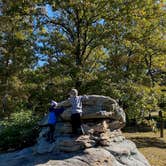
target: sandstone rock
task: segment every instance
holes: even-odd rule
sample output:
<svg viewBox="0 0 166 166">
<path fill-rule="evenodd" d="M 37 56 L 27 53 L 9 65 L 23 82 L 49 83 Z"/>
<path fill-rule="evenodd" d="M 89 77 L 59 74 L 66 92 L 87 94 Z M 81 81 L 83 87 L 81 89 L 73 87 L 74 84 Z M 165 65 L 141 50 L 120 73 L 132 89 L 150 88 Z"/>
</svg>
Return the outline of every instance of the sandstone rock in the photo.
<svg viewBox="0 0 166 166">
<path fill-rule="evenodd" d="M 110 122 L 109 127 L 111 131 L 115 131 L 114 130 L 123 128 L 125 125 L 125 123 L 115 120 L 115 121 Z"/>
<path fill-rule="evenodd" d="M 117 160 L 124 165 L 131 166 L 135 165 L 136 166 L 148 166 L 150 165 L 143 155 L 140 154 L 136 148 L 135 144 L 131 141 L 125 139 L 125 140 L 122 141 L 117 143 L 113 142 L 111 143 L 109 147 L 105 147 L 105 149 L 107 149 L 110 153 L 114 155 Z"/>
<path fill-rule="evenodd" d="M 79 166 L 123 166 L 119 162 L 115 160 L 114 156 L 112 155 L 107 151 L 101 148 L 97 149 L 95 148 L 91 148 L 84 151 L 84 155 L 80 154 L 81 155 L 77 155 L 69 159 L 67 159 L 63 161 L 50 161 L 44 164 L 44 166 L 54 166 L 52 165 L 61 166 Z M 36 166 L 43 166 L 43 164 L 40 164 Z"/>
<path fill-rule="evenodd" d="M 103 96 L 93 95 L 89 95 L 87 100 L 83 100 L 83 114 L 82 119 L 83 123 L 82 126 L 85 132 L 85 135 L 71 135 L 72 130 L 70 120 L 71 109 L 71 105 L 68 101 L 64 101 L 58 104 L 59 106 L 63 106 L 67 108 L 62 115 L 62 119 L 58 119 L 56 127 L 55 136 L 56 141 L 53 143 L 48 143 L 43 136 L 49 131 L 45 126 L 40 133 L 36 145 L 32 148 L 18 152 L 13 153 L 9 154 L 0 155 L 1 166 L 6 165 L 15 166 L 19 165 L 28 166 L 32 166 L 36 165 L 41 166 L 74 166 L 125 166 L 149 166 L 148 161 L 144 157 L 137 149 L 135 145 L 132 141 L 126 140 L 122 133 L 120 129 L 124 126 L 126 121 L 125 116 L 123 109 L 119 107 L 118 103 L 113 99 L 109 97 Z M 46 124 L 49 116 L 45 116 L 39 124 Z"/>
<path fill-rule="evenodd" d="M 17 159 L 18 160 L 32 154 L 33 153 L 33 149 L 31 146 L 30 148 L 26 148 L 22 150 L 11 153 L 1 154 L 0 157 L 0 161 L 6 160 L 6 161 L 14 159 Z M 0 164 L 1 166 L 1 162 Z"/>
<path fill-rule="evenodd" d="M 34 148 L 34 152 L 37 153 L 41 154 L 51 152 L 55 149 L 56 145 L 55 143 L 50 143 L 45 140 L 45 138 L 41 138 L 39 142 L 38 140 L 38 142 L 35 146 Z"/>
<path fill-rule="evenodd" d="M 111 166 L 118 166 L 122 165 L 118 163 L 115 159 L 113 155 L 107 151 L 101 148 L 92 148 L 85 150 L 84 154 L 85 152 L 85 155 L 81 158 L 80 156 L 81 160 L 85 161 L 90 165 L 95 166 L 99 165 L 98 166 L 110 165 Z"/>
<path fill-rule="evenodd" d="M 59 122 L 56 124 L 55 135 L 60 136 L 66 134 L 71 134 L 72 133 L 72 129 L 71 124 L 70 122 Z"/>
<path fill-rule="evenodd" d="M 95 165 L 102 166 L 125 166 L 123 165 L 130 166 L 149 166 L 149 164 L 142 154 L 139 153 L 134 143 L 128 140 L 124 140 L 121 142 L 117 143 L 113 142 L 108 146 L 92 148 L 85 149 L 84 151 L 78 151 L 77 153 L 73 152 L 64 154 L 60 153 L 51 153 L 40 156 L 40 155 L 33 156 L 30 153 L 29 149 L 25 149 L 22 151 L 9 154 L 5 155 L 0 155 L 1 162 L 1 166 L 18 166 L 16 165 L 23 166 L 32 166 L 36 165 L 41 166 L 55 166 L 53 165 L 59 166 L 63 165 L 68 166 L 97 166 Z M 70 145 L 70 143 L 65 143 L 65 145 Z M 64 149 L 67 153 L 66 149 Z"/>
<path fill-rule="evenodd" d="M 57 146 L 58 146 L 60 151 L 67 152 L 71 152 L 78 151 L 85 148 L 84 143 L 78 140 L 77 139 L 77 138 L 64 137 L 60 137 L 62 138 L 59 138 L 57 142 Z"/>
<path fill-rule="evenodd" d="M 109 97 L 94 95 L 90 95 L 86 97 L 89 99 L 83 101 L 83 117 L 82 115 L 83 124 L 82 126 L 85 132 L 85 134 L 90 134 L 90 136 L 96 139 L 88 140 L 84 141 L 84 145 L 85 147 L 98 144 L 104 145 L 109 144 L 110 140 L 109 141 L 107 140 L 112 137 L 108 136 L 111 133 L 115 130 L 123 127 L 125 122 L 125 116 L 124 112 L 118 105 L 115 100 Z M 56 127 L 55 137 L 58 138 L 56 142 L 61 139 L 63 140 L 65 138 L 64 136 L 70 137 L 72 130 L 70 122 L 71 106 L 70 102 L 68 100 L 62 102 L 57 105 L 61 106 L 63 105 L 63 106 L 67 108 L 62 115 L 61 114 L 62 119 L 59 119 L 57 124 Z M 37 145 L 36 146 L 37 150 L 35 151 L 38 153 L 44 153 L 48 150 L 49 153 L 51 151 L 49 150 L 60 149 L 65 149 L 74 151 L 78 148 L 83 149 L 82 145 L 75 145 L 75 148 L 69 148 L 65 147 L 60 144 L 55 143 L 54 148 L 49 147 L 52 145 L 48 144 L 48 149 L 47 147 L 47 144 L 42 137 L 43 135 L 47 133 L 47 128 L 43 128 L 43 129 L 40 134 Z M 46 124 L 48 119 L 48 115 L 47 117 L 46 115 L 40 123 L 41 124 Z M 99 134 L 106 133 L 105 136 Z M 94 144 L 94 140 L 97 142 L 95 143 Z M 91 142 L 90 144 L 86 142 Z"/>
<path fill-rule="evenodd" d="M 77 141 L 82 142 L 82 143 L 86 149 L 87 148 L 94 147 L 96 145 L 96 141 L 92 139 L 91 139 L 90 135 L 83 135 L 79 137 L 78 136 Z"/>
<path fill-rule="evenodd" d="M 88 100 L 83 101 L 83 115 L 82 119 L 87 119 L 104 118 L 112 118 L 120 120 L 125 123 L 125 114 L 122 108 L 120 108 L 116 101 L 113 99 L 109 97 L 96 95 L 91 95 L 87 96 Z M 62 118 L 65 120 L 70 120 L 71 105 L 69 101 L 67 100 L 57 104 L 60 106 L 58 107 L 63 106 L 67 108 L 65 112 L 63 113 Z M 105 114 L 100 113 L 101 111 L 105 112 Z"/>
</svg>

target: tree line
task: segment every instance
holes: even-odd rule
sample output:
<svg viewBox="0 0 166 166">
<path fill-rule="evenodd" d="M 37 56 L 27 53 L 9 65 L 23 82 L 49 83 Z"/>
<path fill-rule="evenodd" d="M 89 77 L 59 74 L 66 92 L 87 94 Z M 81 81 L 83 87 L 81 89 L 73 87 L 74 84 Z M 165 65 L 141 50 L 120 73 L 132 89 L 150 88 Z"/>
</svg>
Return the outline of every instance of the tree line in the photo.
<svg viewBox="0 0 166 166">
<path fill-rule="evenodd" d="M 19 0 L 15 1 L 5 0 L 1 0 L 0 5 L 0 100 L 1 98 L 0 111 L 1 117 L 8 117 L 11 113 L 29 109 L 36 115 L 42 114 L 47 111 L 47 105 L 50 99 L 54 99 L 58 101 L 65 99 L 68 95 L 69 90 L 73 87 L 77 88 L 81 94 L 93 94 L 106 95 L 116 99 L 126 112 L 128 119 L 138 119 L 153 111 L 164 110 L 166 105 L 166 97 L 165 93 L 166 87 L 166 63 L 165 26 L 166 15 L 164 1 L 148 0 L 136 1 L 128 0 Z"/>
</svg>

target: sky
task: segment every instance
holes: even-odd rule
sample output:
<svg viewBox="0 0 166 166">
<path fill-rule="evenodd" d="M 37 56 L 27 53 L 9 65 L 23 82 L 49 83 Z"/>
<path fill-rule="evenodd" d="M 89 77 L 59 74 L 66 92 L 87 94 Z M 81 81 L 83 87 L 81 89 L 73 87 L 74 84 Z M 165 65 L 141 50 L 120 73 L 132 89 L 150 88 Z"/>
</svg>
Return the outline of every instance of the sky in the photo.
<svg viewBox="0 0 166 166">
<path fill-rule="evenodd" d="M 44 65 L 45 63 L 46 65 L 46 58 L 44 57 L 47 57 L 41 54 L 36 53 L 38 54 L 35 55 L 39 58 L 38 64 L 37 62 L 37 67 L 40 67 Z M 49 17 L 53 17 L 54 15 L 54 14 L 50 5 L 46 5 L 46 11 Z M 40 42 L 36 43 L 40 46 L 42 46 L 42 43 L 38 43 Z M 44 59 L 45 59 L 45 60 L 44 61 Z"/>
</svg>

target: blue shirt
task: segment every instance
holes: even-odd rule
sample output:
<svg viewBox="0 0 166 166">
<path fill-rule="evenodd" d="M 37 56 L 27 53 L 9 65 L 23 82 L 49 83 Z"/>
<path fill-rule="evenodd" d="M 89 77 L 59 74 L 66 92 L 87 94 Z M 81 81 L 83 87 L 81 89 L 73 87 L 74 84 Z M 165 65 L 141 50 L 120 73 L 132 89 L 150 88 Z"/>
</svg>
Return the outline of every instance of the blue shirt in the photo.
<svg viewBox="0 0 166 166">
<path fill-rule="evenodd" d="M 57 121 L 57 116 L 59 116 L 62 112 L 63 114 L 64 109 L 62 106 L 60 109 L 56 109 L 52 107 L 50 107 L 49 110 L 48 120 L 48 124 L 54 124 L 55 125 Z"/>
</svg>

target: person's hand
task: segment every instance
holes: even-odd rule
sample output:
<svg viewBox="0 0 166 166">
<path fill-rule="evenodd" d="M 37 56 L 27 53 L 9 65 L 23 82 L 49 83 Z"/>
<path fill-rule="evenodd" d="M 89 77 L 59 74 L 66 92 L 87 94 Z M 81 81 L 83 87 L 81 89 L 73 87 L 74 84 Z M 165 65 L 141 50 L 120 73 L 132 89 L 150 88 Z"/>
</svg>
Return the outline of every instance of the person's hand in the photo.
<svg viewBox="0 0 166 166">
<path fill-rule="evenodd" d="M 103 117 L 106 113 L 106 111 L 100 111 L 95 114 L 99 115 L 103 115 Z"/>
</svg>

